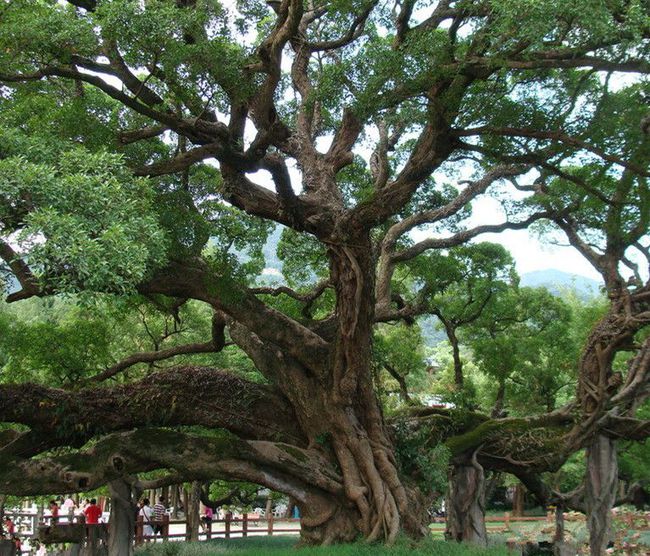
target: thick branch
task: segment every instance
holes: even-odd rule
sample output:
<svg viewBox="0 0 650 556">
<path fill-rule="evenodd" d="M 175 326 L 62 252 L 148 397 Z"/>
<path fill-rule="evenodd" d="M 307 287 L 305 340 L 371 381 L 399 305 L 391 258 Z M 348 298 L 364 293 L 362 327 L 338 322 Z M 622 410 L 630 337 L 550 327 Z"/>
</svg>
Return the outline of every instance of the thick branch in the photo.
<svg viewBox="0 0 650 556">
<path fill-rule="evenodd" d="M 224 428 L 245 438 L 284 438 L 299 444 L 303 441 L 295 426 L 295 417 L 285 398 L 269 387 L 244 380 L 222 370 L 203 367 L 178 367 L 152 374 L 138 382 L 110 388 L 90 388 L 72 392 L 34 384 L 5 384 L 0 387 L 0 421 L 20 423 L 28 426 L 42 434 L 49 434 L 52 441 L 62 445 L 78 445 L 97 435 L 147 425 L 171 426 L 190 425 Z"/>
<path fill-rule="evenodd" d="M 50 494 L 91 490 L 120 477 L 154 469 L 171 469 L 179 473 L 187 480 L 203 480 L 220 477 L 242 480 L 254 480 L 260 484 L 275 489 L 283 482 L 294 492 L 304 492 L 299 498 L 305 501 L 307 489 L 314 488 L 334 494 L 342 493 L 341 481 L 336 472 L 318 453 L 287 445 L 265 442 L 246 442 L 233 437 L 205 437 L 163 429 L 143 429 L 110 435 L 82 452 L 52 457 L 18 461 L 4 466 L 0 472 L 0 492 L 21 495 Z"/>
<path fill-rule="evenodd" d="M 13 249 L 8 243 L 0 239 L 0 257 L 5 261 L 20 284 L 22 289 L 19 291 L 8 295 L 6 301 L 10 303 L 16 301 L 39 295 L 41 292 L 38 281 L 27 264 Z"/>
<path fill-rule="evenodd" d="M 204 301 L 232 317 L 263 338 L 286 350 L 287 353 L 311 369 L 318 370 L 323 368 L 329 355 L 328 344 L 316 334 L 296 321 L 263 303 L 251 292 L 243 288 L 228 276 L 219 275 L 212 271 L 200 260 L 195 260 L 194 264 L 188 263 L 182 265 L 172 264 L 162 271 L 148 283 L 140 285 L 140 291 L 144 293 L 158 293 L 175 297 L 185 297 Z"/>
<path fill-rule="evenodd" d="M 138 176 L 157 176 L 170 174 L 179 172 L 197 163 L 215 156 L 219 146 L 215 144 L 207 144 L 179 154 L 173 158 L 137 168 L 133 170 L 134 174 Z"/>
</svg>

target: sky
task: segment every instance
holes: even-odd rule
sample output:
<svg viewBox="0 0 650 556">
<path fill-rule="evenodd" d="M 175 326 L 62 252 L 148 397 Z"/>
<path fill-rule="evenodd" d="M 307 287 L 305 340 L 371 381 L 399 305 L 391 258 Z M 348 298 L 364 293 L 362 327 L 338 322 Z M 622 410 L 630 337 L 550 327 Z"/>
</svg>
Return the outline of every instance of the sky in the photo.
<svg viewBox="0 0 650 556">
<path fill-rule="evenodd" d="M 525 230 L 509 230 L 499 234 L 486 234 L 480 237 L 485 241 L 490 241 L 504 245 L 511 253 L 516 263 L 517 272 L 520 275 L 539 270 L 554 269 L 602 281 L 600 274 L 586 260 L 575 248 L 567 246 L 554 246 L 547 243 L 541 243 L 539 239 Z"/>
<path fill-rule="evenodd" d="M 488 241 L 502 244 L 511 254 L 515 261 L 518 274 L 520 275 L 539 270 L 554 269 L 602 281 L 602 277 L 586 259 L 574 248 L 570 246 L 562 233 L 558 237 L 558 244 L 554 245 L 549 239 L 541 239 L 537 233 L 527 230 L 507 230 L 497 234 L 484 234 L 477 237 L 475 241 Z M 485 224 L 506 220 L 500 205 L 495 199 L 483 195 L 473 203 L 473 216 L 471 220 L 471 225 Z M 501 217 L 494 216 L 501 213 Z"/>
</svg>

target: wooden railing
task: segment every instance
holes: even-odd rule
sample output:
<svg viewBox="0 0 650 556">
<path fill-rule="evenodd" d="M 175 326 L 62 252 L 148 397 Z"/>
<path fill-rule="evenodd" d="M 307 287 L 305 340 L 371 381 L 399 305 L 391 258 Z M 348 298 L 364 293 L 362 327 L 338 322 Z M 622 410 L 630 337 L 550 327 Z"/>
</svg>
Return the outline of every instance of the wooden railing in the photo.
<svg viewBox="0 0 650 556">
<path fill-rule="evenodd" d="M 270 536 L 281 533 L 300 534 L 300 527 L 289 527 L 285 525 L 291 523 L 300 524 L 300 518 L 288 518 L 278 519 L 271 515 L 267 518 L 263 518 L 256 514 L 242 514 L 241 518 L 234 517 L 232 513 L 226 513 L 224 519 L 213 519 L 209 521 L 203 521 L 199 531 L 199 539 L 208 540 L 214 538 L 221 538 L 246 537 L 250 535 L 266 535 Z M 140 544 L 149 541 L 177 539 L 185 538 L 189 540 L 189 532 L 181 533 L 170 533 L 170 525 L 187 525 L 187 520 L 171 520 L 167 514 L 159 521 L 145 522 L 143 516 L 139 515 L 136 524 L 135 543 Z M 149 524 L 156 530 L 156 526 L 160 526 L 160 533 L 152 535 L 144 535 L 144 527 Z M 223 528 L 215 529 L 214 525 L 223 524 Z"/>
<path fill-rule="evenodd" d="M 199 540 L 208 540 L 214 538 L 228 538 L 281 534 L 300 534 L 300 518 L 277 518 L 270 514 L 268 518 L 253 514 L 244 514 L 240 517 L 234 517 L 232 513 L 226 513 L 223 519 L 214 519 L 210 521 L 203 521 L 199 528 Z M 44 533 L 53 537 L 72 535 L 77 536 L 76 529 L 83 529 L 86 537 L 85 542 L 103 542 L 107 536 L 108 524 L 100 524 L 96 526 L 83 525 L 83 517 L 73 516 L 82 523 L 71 523 L 71 516 L 60 516 L 59 521 L 54 527 L 48 527 L 48 519 L 38 512 L 20 512 L 5 512 L 20 526 L 16 528 L 16 535 L 24 539 L 34 537 L 38 531 L 40 537 Z M 189 539 L 186 519 L 172 519 L 166 514 L 160 522 L 152 521 L 151 526 L 160 525 L 160 532 L 153 535 L 144 535 L 144 523 L 142 515 L 137 517 L 135 536 L 135 544 L 169 540 Z M 500 516 L 491 515 L 486 517 L 487 532 L 504 532 L 510 530 L 512 524 L 530 522 L 554 522 L 555 517 L 553 512 L 548 512 L 546 516 L 528 517 L 530 516 L 516 517 L 507 512 Z M 632 529 L 645 530 L 650 529 L 650 515 L 627 512 L 616 512 L 615 519 Z M 439 531 L 445 523 L 445 517 L 432 518 L 432 523 L 441 526 L 432 528 Z M 565 518 L 569 521 L 576 519 L 585 520 L 583 515 L 565 514 Z M 72 538 L 63 538 L 59 541 L 73 542 Z M 175 533 L 173 529 L 181 529 Z"/>
</svg>

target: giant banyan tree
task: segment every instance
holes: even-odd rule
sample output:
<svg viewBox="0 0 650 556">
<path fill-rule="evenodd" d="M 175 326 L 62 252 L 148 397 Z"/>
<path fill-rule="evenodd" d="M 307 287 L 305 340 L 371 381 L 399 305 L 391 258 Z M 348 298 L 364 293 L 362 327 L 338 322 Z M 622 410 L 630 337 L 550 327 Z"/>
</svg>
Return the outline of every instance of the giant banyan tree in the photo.
<svg viewBox="0 0 650 556">
<path fill-rule="evenodd" d="M 483 468 L 512 472 L 534 487 L 536 473 L 557 468 L 572 452 L 587 447 L 589 476 L 585 493 L 593 554 L 603 554 L 616 477 L 616 439 L 646 437 L 650 429 L 634 412 L 650 392 L 650 346 L 645 329 L 650 321 L 648 221 L 650 217 L 648 85 L 650 24 L 647 2 L 579 0 L 571 3 L 501 0 L 380 2 L 376 0 L 239 2 L 208 0 L 6 0 L 0 3 L 0 258 L 16 286 L 9 290 L 7 302 L 65 294 L 140 295 L 173 311 L 190 299 L 213 311 L 212 333 L 201 341 L 131 356 L 81 379 L 55 385 L 1 378 L 0 492 L 22 494 L 82 491 L 107 483 L 117 490 L 125 477 L 155 469 L 173 470 L 187 480 L 221 477 L 253 482 L 290 495 L 301 508 L 304 542 L 393 541 L 400 532 L 416 537 L 425 533 L 424 495 L 396 460 L 394 420 L 385 420 L 373 381 L 372 336 L 376 323 L 407 322 L 437 311 L 431 294 L 434 260 L 484 234 L 536 226 L 572 245 L 602 276 L 611 306 L 592 331 L 576 366 L 579 378 L 574 402 L 548 413 L 520 419 L 480 415 L 436 429 L 450 417 L 417 407 L 402 415 L 411 428 L 428 427 L 452 452 L 452 492 L 462 507 L 479 509 Z M 272 224 L 283 226 L 287 248 L 313 270 L 285 286 L 262 285 L 231 248 L 259 250 Z M 254 382 L 228 369 L 185 365 L 154 373 L 125 372 L 135 365 L 190 354 L 217 353 L 234 343 L 263 378 Z M 486 540 L 479 523 L 460 524 L 452 537 Z M 491 195 L 503 209 L 471 213 L 471 203 Z M 624 359 L 623 374 L 613 367 Z"/>
</svg>

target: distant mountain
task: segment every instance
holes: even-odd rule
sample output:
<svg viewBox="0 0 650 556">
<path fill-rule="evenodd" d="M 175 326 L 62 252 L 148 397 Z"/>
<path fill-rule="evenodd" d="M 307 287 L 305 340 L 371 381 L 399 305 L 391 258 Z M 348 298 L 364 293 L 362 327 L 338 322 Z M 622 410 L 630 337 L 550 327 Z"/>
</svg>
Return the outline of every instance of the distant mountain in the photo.
<svg viewBox="0 0 650 556">
<path fill-rule="evenodd" d="M 521 285 L 531 287 L 545 287 L 554 294 L 558 294 L 565 290 L 574 290 L 581 296 L 585 298 L 590 298 L 599 295 L 602 283 L 593 279 L 579 275 L 565 272 L 555 269 L 544 269 L 546 270 L 535 271 L 527 273 L 521 275 Z"/>
<path fill-rule="evenodd" d="M 283 266 L 276 253 L 278 244 L 282 233 L 283 227 L 278 224 L 269 236 L 263 248 L 263 252 L 266 262 L 266 268 L 273 271 L 281 272 Z M 269 272 L 269 274 L 275 274 L 275 272 Z"/>
<path fill-rule="evenodd" d="M 422 338 L 424 345 L 428 347 L 434 347 L 448 339 L 445 332 L 439 324 L 438 317 L 431 315 L 419 318 L 418 320 L 421 330 Z"/>
</svg>

